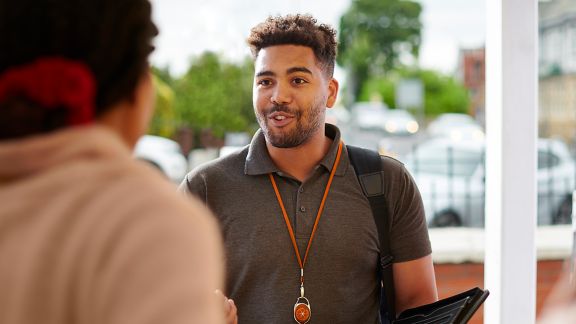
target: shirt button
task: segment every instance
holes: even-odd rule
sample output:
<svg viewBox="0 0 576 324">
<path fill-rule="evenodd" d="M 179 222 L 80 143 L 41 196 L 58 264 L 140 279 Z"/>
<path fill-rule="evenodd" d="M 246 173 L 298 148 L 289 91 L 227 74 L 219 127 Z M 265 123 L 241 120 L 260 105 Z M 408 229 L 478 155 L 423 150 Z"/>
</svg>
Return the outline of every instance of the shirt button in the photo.
<svg viewBox="0 0 576 324">
<path fill-rule="evenodd" d="M 301 212 L 305 212 L 306 210 L 304 206 L 301 206 L 300 209 Z"/>
</svg>

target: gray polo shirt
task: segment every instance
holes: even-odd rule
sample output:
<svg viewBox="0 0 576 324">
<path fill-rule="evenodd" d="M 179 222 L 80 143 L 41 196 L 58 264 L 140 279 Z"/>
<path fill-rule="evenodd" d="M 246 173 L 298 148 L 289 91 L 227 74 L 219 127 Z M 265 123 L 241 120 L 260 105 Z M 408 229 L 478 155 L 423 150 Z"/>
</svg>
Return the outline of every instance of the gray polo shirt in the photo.
<svg viewBox="0 0 576 324">
<path fill-rule="evenodd" d="M 334 140 L 328 153 L 315 169 L 311 177 L 303 183 L 281 172 L 272 161 L 268 154 L 263 134 L 258 130 L 249 146 L 236 153 L 201 165 L 188 175 L 179 189 L 194 194 L 207 203 L 219 219 L 225 243 L 227 262 L 227 281 L 226 293 L 238 306 L 239 324 L 258 323 L 294 323 L 293 308 L 299 293 L 300 270 L 283 216 L 268 175 L 273 173 L 293 228 L 301 256 L 303 257 L 314 222 L 337 151 L 340 133 L 335 126 L 326 124 L 326 135 Z M 378 323 L 379 295 L 377 280 L 378 234 L 368 201 L 363 194 L 344 146 L 340 164 L 335 174 L 304 270 L 305 280 L 305 294 L 311 305 L 311 324 L 326 323 Z M 392 229 L 391 251 L 397 263 L 423 257 L 431 253 L 421 198 L 413 180 L 401 163 L 391 158 L 383 158 L 388 206 Z"/>
</svg>

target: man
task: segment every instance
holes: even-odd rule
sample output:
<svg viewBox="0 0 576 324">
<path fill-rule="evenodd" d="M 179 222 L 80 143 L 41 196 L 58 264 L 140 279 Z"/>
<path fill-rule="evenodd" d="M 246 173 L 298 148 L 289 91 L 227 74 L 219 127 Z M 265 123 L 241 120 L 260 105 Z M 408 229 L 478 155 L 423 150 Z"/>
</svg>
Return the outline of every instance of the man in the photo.
<svg viewBox="0 0 576 324">
<path fill-rule="evenodd" d="M 203 165 L 192 171 L 182 183 L 181 189 L 202 198 L 219 218 L 225 241 L 228 268 L 226 293 L 235 301 L 238 308 L 239 323 L 323 323 L 378 323 L 379 293 L 377 270 L 379 247 L 377 230 L 368 201 L 362 191 L 336 127 L 325 123 L 325 109 L 334 106 L 339 84 L 333 77 L 336 52 L 335 31 L 327 25 L 319 24 L 311 16 L 289 15 L 269 19 L 252 29 L 248 40 L 255 62 L 253 93 L 254 110 L 260 127 L 249 146 L 239 152 Z M 388 198 L 392 227 L 391 248 L 395 259 L 393 264 L 397 311 L 432 302 L 437 298 L 431 252 L 420 195 L 412 179 L 401 164 L 389 158 L 383 159 L 390 185 Z"/>
</svg>

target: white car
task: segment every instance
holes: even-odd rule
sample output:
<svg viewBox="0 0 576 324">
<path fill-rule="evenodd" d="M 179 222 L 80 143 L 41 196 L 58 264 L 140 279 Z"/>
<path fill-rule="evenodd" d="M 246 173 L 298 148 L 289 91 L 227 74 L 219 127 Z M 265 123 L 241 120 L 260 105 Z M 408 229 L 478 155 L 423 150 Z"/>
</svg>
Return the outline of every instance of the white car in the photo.
<svg viewBox="0 0 576 324">
<path fill-rule="evenodd" d="M 374 130 L 379 131 L 383 130 L 385 115 L 388 109 L 388 108 L 385 104 L 378 102 L 358 102 L 352 106 L 351 111 L 351 120 L 354 126 L 358 127 L 361 130 Z"/>
<path fill-rule="evenodd" d="M 422 196 L 429 226 L 434 227 L 454 226 L 483 227 L 484 223 L 485 182 L 484 151 L 484 141 L 454 141 L 448 138 L 435 138 L 420 144 L 405 160 L 406 167 L 414 177 Z M 561 224 L 570 222 L 572 203 L 571 193 L 575 188 L 575 163 L 565 144 L 561 141 L 549 139 L 538 139 L 538 168 L 537 172 L 538 208 L 537 216 L 539 225 Z"/>
<path fill-rule="evenodd" d="M 145 135 L 140 138 L 135 147 L 134 151 L 134 155 L 137 159 L 145 161 L 157 168 L 170 179 L 173 183 L 181 183 L 187 172 L 187 161 L 185 157 L 182 153 L 181 149 L 178 143 L 170 139 L 162 137 L 150 135 Z"/>
<path fill-rule="evenodd" d="M 224 145 L 219 150 L 218 157 L 225 156 L 240 150 L 250 143 L 251 138 L 249 134 L 245 132 L 231 132 L 225 134 L 225 141 Z"/>
<path fill-rule="evenodd" d="M 350 113 L 345 108 L 341 107 L 332 107 L 334 108 L 326 109 L 326 123 L 328 123 L 339 126 L 343 126 L 348 124 L 350 120 Z"/>
<path fill-rule="evenodd" d="M 408 111 L 399 109 L 390 109 L 385 113 L 384 118 L 384 129 L 387 134 L 392 135 L 411 135 L 417 133 L 419 129 L 419 125 L 415 118 Z"/>
<path fill-rule="evenodd" d="M 458 113 L 446 113 L 440 115 L 428 125 L 427 132 L 430 137 L 448 137 L 454 140 L 472 140 L 483 141 L 485 136 L 483 129 L 478 122 L 469 115 Z"/>
<path fill-rule="evenodd" d="M 352 108 L 352 120 L 355 126 L 362 130 L 368 130 L 382 132 L 388 135 L 412 135 L 419 131 L 419 125 L 418 123 L 411 113 L 405 110 L 388 108 L 385 104 L 378 102 L 357 102 Z"/>
</svg>

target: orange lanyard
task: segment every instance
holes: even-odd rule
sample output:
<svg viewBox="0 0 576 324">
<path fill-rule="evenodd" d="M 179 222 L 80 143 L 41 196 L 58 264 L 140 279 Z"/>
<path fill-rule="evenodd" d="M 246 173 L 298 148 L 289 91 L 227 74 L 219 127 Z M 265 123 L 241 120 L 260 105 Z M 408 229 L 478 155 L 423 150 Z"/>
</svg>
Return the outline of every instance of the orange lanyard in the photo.
<svg viewBox="0 0 576 324">
<path fill-rule="evenodd" d="M 339 164 L 343 143 L 340 141 L 335 161 L 330 174 L 320 206 L 318 210 L 312 231 L 311 235 L 309 239 L 305 255 L 303 261 L 301 258 L 295 238 L 293 229 L 287 214 L 280 194 L 272 173 L 268 174 L 276 195 L 277 199 L 282 211 L 283 215 L 295 252 L 301 271 L 301 284 L 303 284 L 303 274 L 304 266 L 306 262 L 309 250 L 319 222 L 320 217 L 324 208 L 325 203 L 334 175 L 336 170 Z"/>
</svg>

